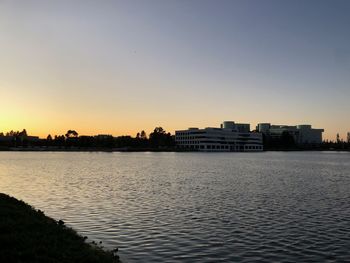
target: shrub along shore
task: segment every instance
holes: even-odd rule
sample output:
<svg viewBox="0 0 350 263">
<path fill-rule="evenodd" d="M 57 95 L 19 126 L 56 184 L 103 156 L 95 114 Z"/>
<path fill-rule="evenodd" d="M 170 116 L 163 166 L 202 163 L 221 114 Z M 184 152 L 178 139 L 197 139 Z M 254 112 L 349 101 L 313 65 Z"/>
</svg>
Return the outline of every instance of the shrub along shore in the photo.
<svg viewBox="0 0 350 263">
<path fill-rule="evenodd" d="M 8 263 L 17 262 L 59 263 L 82 262 L 86 263 L 99 262 L 120 262 L 117 255 L 112 251 L 105 251 L 100 247 L 94 244 L 89 244 L 84 241 L 87 239 L 79 235 L 72 229 L 65 226 L 62 220 L 57 221 L 44 215 L 42 211 L 36 210 L 29 205 L 5 194 L 0 193 L 0 262 L 4 262 Z"/>
</svg>

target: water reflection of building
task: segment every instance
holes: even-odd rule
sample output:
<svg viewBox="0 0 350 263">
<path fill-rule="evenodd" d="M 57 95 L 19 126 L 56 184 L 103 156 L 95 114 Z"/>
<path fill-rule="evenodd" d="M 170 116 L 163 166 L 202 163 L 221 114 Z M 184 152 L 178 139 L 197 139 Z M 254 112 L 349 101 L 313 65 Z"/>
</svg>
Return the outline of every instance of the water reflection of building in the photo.
<svg viewBox="0 0 350 263">
<path fill-rule="evenodd" d="M 322 143 L 322 134 L 324 131 L 324 129 L 315 129 L 310 125 L 299 125 L 295 126 L 281 125 L 272 125 L 269 123 L 259 123 L 256 129 L 258 132 L 262 133 L 267 137 L 273 139 L 280 139 L 284 135 L 291 135 L 297 145 L 316 145 Z"/>
<path fill-rule="evenodd" d="M 186 130 L 179 130 L 175 132 L 175 139 L 177 147 L 181 149 L 200 151 L 263 151 L 262 138 L 262 134 L 260 133 L 250 131 L 250 124 L 242 124 L 231 121 L 226 121 L 222 123 L 220 128 L 214 127 L 208 127 L 203 129 L 195 128 L 190 128 Z"/>
</svg>

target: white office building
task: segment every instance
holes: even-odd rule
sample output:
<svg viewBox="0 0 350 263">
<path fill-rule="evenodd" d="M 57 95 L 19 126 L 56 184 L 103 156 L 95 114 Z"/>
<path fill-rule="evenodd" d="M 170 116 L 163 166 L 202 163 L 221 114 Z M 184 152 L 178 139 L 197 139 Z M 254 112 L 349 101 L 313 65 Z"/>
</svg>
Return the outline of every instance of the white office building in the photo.
<svg viewBox="0 0 350 263">
<path fill-rule="evenodd" d="M 190 128 L 186 130 L 179 130 L 175 132 L 175 138 L 176 144 L 179 149 L 194 151 L 231 151 L 236 152 L 243 151 L 250 152 L 263 150 L 262 135 L 261 133 L 254 132 L 250 132 L 250 124 L 241 124 L 230 121 L 224 121 L 220 128 L 212 127 L 208 127 L 203 129 L 195 128 Z"/>
</svg>

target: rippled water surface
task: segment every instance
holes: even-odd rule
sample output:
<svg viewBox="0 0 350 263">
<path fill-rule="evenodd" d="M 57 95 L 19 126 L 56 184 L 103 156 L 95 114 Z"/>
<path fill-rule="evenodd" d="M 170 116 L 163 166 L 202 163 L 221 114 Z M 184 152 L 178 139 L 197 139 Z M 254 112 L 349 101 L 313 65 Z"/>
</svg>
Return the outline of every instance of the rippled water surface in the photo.
<svg viewBox="0 0 350 263">
<path fill-rule="evenodd" d="M 119 247 L 119 253 L 124 262 L 231 262 L 299 262 L 303 261 L 324 262 L 350 261 L 350 153 L 311 152 L 221 153 L 69 153 L 0 152 L 0 191 L 24 200 L 52 217 L 63 220 L 91 240 L 102 241 L 106 248 Z"/>
</svg>

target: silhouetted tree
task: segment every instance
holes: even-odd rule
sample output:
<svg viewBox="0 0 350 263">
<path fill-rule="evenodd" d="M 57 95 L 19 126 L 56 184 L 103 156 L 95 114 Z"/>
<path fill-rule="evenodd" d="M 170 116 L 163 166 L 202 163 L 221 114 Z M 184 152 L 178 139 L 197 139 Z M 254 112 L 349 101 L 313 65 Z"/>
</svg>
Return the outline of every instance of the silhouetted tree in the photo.
<svg viewBox="0 0 350 263">
<path fill-rule="evenodd" d="M 46 139 L 46 146 L 52 146 L 53 142 L 52 136 L 49 134 Z"/>
<path fill-rule="evenodd" d="M 28 136 L 27 133 L 26 129 L 23 129 L 22 132 L 18 133 L 19 136 L 23 137 L 27 137 Z"/>
<path fill-rule="evenodd" d="M 70 147 L 77 146 L 77 142 L 78 134 L 75 130 L 68 130 L 66 134 L 65 133 L 66 138 L 65 145 L 66 147 Z"/>
<path fill-rule="evenodd" d="M 55 135 L 54 137 L 53 144 L 56 146 L 61 147 L 65 146 L 65 136 L 61 135 Z"/>
<path fill-rule="evenodd" d="M 74 130 L 68 130 L 66 134 L 65 135 L 67 138 L 76 137 L 74 138 L 78 137 L 78 133 Z"/>
<path fill-rule="evenodd" d="M 149 139 L 150 146 L 154 148 L 171 147 L 175 145 L 174 140 L 170 133 L 166 133 L 166 131 L 161 127 L 156 127 L 152 133 L 150 134 Z"/>
<path fill-rule="evenodd" d="M 12 129 L 11 131 L 6 133 L 6 136 L 15 136 L 16 135 L 16 131 L 15 133 Z"/>
<path fill-rule="evenodd" d="M 148 148 L 149 145 L 146 133 L 143 129 L 142 131 L 137 133 L 136 136 L 131 143 L 130 147 L 141 148 Z"/>
<path fill-rule="evenodd" d="M 340 137 L 339 133 L 337 133 L 336 137 L 336 141 L 339 145 L 340 141 Z"/>
<path fill-rule="evenodd" d="M 65 135 L 55 135 L 54 138 L 49 134 L 46 139 L 32 140 L 28 135 L 26 129 L 24 129 L 20 132 L 11 130 L 5 134 L 10 138 L 0 140 L 0 146 L 13 147 L 24 146 L 22 147 L 33 146 L 51 146 L 60 148 L 63 147 L 69 148 L 70 147 L 89 148 L 87 147 L 96 148 L 113 148 L 140 149 L 147 149 L 152 148 L 156 149 L 163 148 L 168 149 L 175 146 L 174 138 L 171 134 L 166 132 L 162 127 L 156 127 L 148 139 L 146 132 L 143 130 L 136 135 L 136 137 L 126 136 L 113 137 L 112 135 L 83 136 L 79 136 L 75 130 L 68 130 Z M 4 136 L 4 133 L 0 133 L 0 136 Z"/>
<path fill-rule="evenodd" d="M 140 134 L 140 138 L 146 140 L 147 139 L 147 135 L 145 131 L 143 129 Z"/>
</svg>

